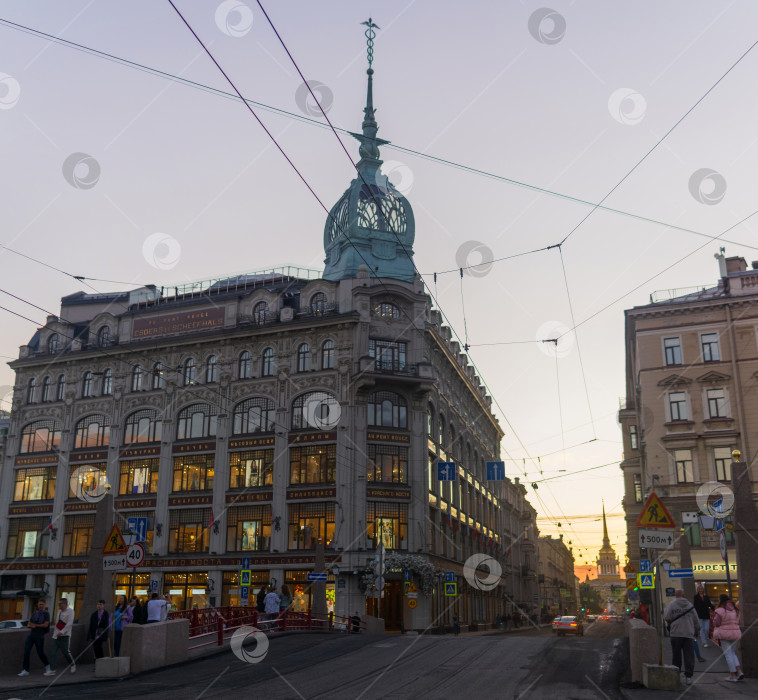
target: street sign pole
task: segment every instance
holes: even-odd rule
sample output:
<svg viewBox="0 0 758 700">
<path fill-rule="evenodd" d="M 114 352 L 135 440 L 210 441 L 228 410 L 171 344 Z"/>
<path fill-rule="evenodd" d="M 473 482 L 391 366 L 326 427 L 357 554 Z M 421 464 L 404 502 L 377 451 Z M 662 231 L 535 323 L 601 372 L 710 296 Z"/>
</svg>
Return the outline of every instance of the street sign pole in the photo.
<svg viewBox="0 0 758 700">
<path fill-rule="evenodd" d="M 729 560 L 728 553 L 728 549 L 725 545 L 723 550 L 724 554 L 724 559 L 726 570 L 726 576 L 728 593 L 730 600 L 732 597 L 732 585 L 731 580 Z M 725 535 L 722 530 L 721 536 L 725 539 Z"/>
</svg>

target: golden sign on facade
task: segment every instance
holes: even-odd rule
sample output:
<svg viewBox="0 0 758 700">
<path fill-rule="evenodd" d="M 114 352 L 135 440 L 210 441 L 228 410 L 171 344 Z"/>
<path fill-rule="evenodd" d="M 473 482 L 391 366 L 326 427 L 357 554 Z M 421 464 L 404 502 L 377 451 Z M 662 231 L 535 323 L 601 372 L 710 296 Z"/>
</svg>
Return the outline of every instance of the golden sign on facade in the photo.
<svg viewBox="0 0 758 700">
<path fill-rule="evenodd" d="M 168 314 L 146 318 L 136 318 L 133 323 L 132 338 L 139 339 L 162 335 L 205 330 L 223 326 L 225 313 L 225 307 L 213 307 L 207 309 Z"/>
<path fill-rule="evenodd" d="M 237 494 L 227 494 L 226 499 L 226 503 L 260 502 L 263 501 L 271 501 L 273 496 L 272 492 L 271 490 L 263 492 L 245 492 Z"/>
<path fill-rule="evenodd" d="M 275 438 L 272 436 L 266 436 L 268 437 L 251 438 L 232 440 L 229 443 L 229 449 L 235 449 L 270 446 L 274 446 L 275 442 Z"/>
<path fill-rule="evenodd" d="M 217 443 L 205 441 L 203 442 L 184 444 L 175 444 L 173 447 L 173 454 L 186 453 L 191 453 L 215 451 Z"/>
<path fill-rule="evenodd" d="M 90 461 L 100 461 L 107 460 L 108 456 L 108 451 L 107 449 L 101 450 L 81 452 L 72 452 L 69 458 L 69 463 L 78 463 Z"/>
<path fill-rule="evenodd" d="M 372 441 L 403 443 L 410 444 L 410 435 L 389 433 L 385 432 L 369 431 L 367 434 L 367 440 Z"/>
<path fill-rule="evenodd" d="M 123 449 L 120 454 L 120 458 L 155 456 L 160 455 L 160 446 L 156 446 L 152 447 L 140 447 Z"/>
<path fill-rule="evenodd" d="M 332 498 L 336 497 L 336 488 L 324 488 L 320 489 L 289 490 L 287 490 L 287 499 L 299 499 L 322 498 Z"/>
<path fill-rule="evenodd" d="M 56 464 L 58 461 L 58 456 L 56 453 L 51 455 L 25 456 L 16 456 L 14 464 L 17 466 L 42 465 L 47 464 Z"/>
<path fill-rule="evenodd" d="M 201 496 L 173 496 L 169 497 L 169 506 L 198 505 L 206 505 L 212 503 L 212 495 L 205 495 Z"/>
</svg>

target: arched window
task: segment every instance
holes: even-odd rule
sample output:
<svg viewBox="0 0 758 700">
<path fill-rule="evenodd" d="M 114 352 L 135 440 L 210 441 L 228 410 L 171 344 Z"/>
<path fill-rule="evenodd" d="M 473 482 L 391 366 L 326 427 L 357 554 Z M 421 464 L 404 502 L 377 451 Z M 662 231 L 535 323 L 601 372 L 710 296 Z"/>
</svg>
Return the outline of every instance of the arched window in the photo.
<svg viewBox="0 0 758 700">
<path fill-rule="evenodd" d="M 93 415 L 82 419 L 76 424 L 75 435 L 75 449 L 102 447 L 108 446 L 110 433 L 110 428 L 104 415 Z"/>
<path fill-rule="evenodd" d="M 103 325 L 98 331 L 97 335 L 97 339 L 98 347 L 107 347 L 110 343 L 110 329 L 107 325 Z"/>
<path fill-rule="evenodd" d="M 326 312 L 327 308 L 327 297 L 325 293 L 319 292 L 314 295 L 311 299 L 310 309 L 313 314 L 322 314 Z"/>
<path fill-rule="evenodd" d="M 255 304 L 253 311 L 253 319 L 256 324 L 261 325 L 265 323 L 267 319 L 268 311 L 268 304 L 262 301 Z"/>
<path fill-rule="evenodd" d="M 391 303 L 387 302 L 378 303 L 374 308 L 374 315 L 384 318 L 399 319 L 400 317 L 400 312 L 398 307 Z"/>
<path fill-rule="evenodd" d="M 259 397 L 248 399 L 240 403 L 235 407 L 233 417 L 233 435 L 242 435 L 260 432 L 268 432 L 273 430 L 275 417 L 275 406 L 273 400 Z"/>
<path fill-rule="evenodd" d="M 137 365 L 132 369 L 131 384 L 131 391 L 136 392 L 141 391 L 143 387 L 143 369 L 141 365 Z"/>
<path fill-rule="evenodd" d="M 274 352 L 272 348 L 268 348 L 264 350 L 262 357 L 262 369 L 261 376 L 273 376 L 274 372 Z"/>
<path fill-rule="evenodd" d="M 430 403 L 428 407 L 427 420 L 427 432 L 429 440 L 434 440 L 434 408 Z"/>
<path fill-rule="evenodd" d="M 239 355 L 238 368 L 238 375 L 239 379 L 247 379 L 251 377 L 251 355 L 249 351 L 245 350 Z"/>
<path fill-rule="evenodd" d="M 445 441 L 446 437 L 445 426 L 445 421 L 444 417 L 441 412 L 439 415 L 439 431 L 438 435 L 439 443 L 440 448 L 444 449 L 447 445 Z"/>
<path fill-rule="evenodd" d="M 93 386 L 94 376 L 91 371 L 86 371 L 83 377 L 82 384 L 82 397 L 91 397 L 93 394 Z"/>
<path fill-rule="evenodd" d="M 305 372 L 310 370 L 310 351 L 308 343 L 303 343 L 298 347 L 297 354 L 297 372 Z"/>
<path fill-rule="evenodd" d="M 161 362 L 157 362 L 153 367 L 152 376 L 152 389 L 164 389 L 164 384 L 163 365 Z"/>
<path fill-rule="evenodd" d="M 400 396 L 393 392 L 382 391 L 375 392 L 369 396 L 368 405 L 368 425 L 372 426 L 402 428 L 407 428 L 407 405 L 405 400 Z"/>
<path fill-rule="evenodd" d="M 57 354 L 60 349 L 60 338 L 57 333 L 53 333 L 48 339 L 48 354 Z"/>
<path fill-rule="evenodd" d="M 36 394 L 36 378 L 33 377 L 29 379 L 27 387 L 27 403 L 31 404 L 35 402 Z"/>
<path fill-rule="evenodd" d="M 49 376 L 45 376 L 42 383 L 41 398 L 41 402 L 46 402 L 50 401 L 50 389 L 51 381 Z"/>
<path fill-rule="evenodd" d="M 20 453 L 32 453 L 53 451 L 58 449 L 60 444 L 61 430 L 61 426 L 58 421 L 50 420 L 41 420 L 27 425 L 22 429 Z"/>
<path fill-rule="evenodd" d="M 124 445 L 143 443 L 160 442 L 162 435 L 162 421 L 159 417 L 158 412 L 152 409 L 143 409 L 129 415 L 125 421 L 124 440 Z"/>
<path fill-rule="evenodd" d="M 64 399 L 65 389 L 65 374 L 59 375 L 57 380 L 56 395 L 56 400 L 60 401 Z"/>
<path fill-rule="evenodd" d="M 217 381 L 218 369 L 218 363 L 216 355 L 212 355 L 207 358 L 206 364 L 206 383 L 213 383 Z"/>
<path fill-rule="evenodd" d="M 292 424 L 292 430 L 303 429 L 330 430 L 335 428 L 339 422 L 340 416 L 340 407 L 335 397 L 331 393 L 320 391 L 314 391 L 300 396 L 293 401 Z"/>
<path fill-rule="evenodd" d="M 195 383 L 195 362 L 193 358 L 189 358 L 184 362 L 183 373 L 183 385 L 187 386 L 191 385 Z"/>
<path fill-rule="evenodd" d="M 113 391 L 113 370 L 109 368 L 104 371 L 103 375 L 102 384 L 102 395 L 111 395 Z"/>
<path fill-rule="evenodd" d="M 179 413 L 177 423 L 177 439 L 181 440 L 198 438 L 215 437 L 217 424 L 217 415 L 218 411 L 217 407 L 204 403 L 197 403 L 186 407 Z"/>
<path fill-rule="evenodd" d="M 334 363 L 335 345 L 333 340 L 326 340 L 322 346 L 322 369 L 334 369 Z"/>
</svg>

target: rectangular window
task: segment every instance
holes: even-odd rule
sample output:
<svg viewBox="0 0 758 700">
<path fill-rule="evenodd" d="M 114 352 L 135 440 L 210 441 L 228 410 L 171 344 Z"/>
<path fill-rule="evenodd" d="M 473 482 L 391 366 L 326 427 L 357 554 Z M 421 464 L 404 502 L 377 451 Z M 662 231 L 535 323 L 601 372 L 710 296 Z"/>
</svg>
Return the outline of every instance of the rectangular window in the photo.
<svg viewBox="0 0 758 700">
<path fill-rule="evenodd" d="M 210 528 L 210 509 L 204 508 L 202 509 L 171 509 L 170 514 L 169 545 L 169 553 L 199 553 L 208 551 Z"/>
<path fill-rule="evenodd" d="M 334 483 L 336 470 L 336 445 L 331 445 L 290 448 L 290 485 L 322 483 Z"/>
<path fill-rule="evenodd" d="M 731 462 L 732 464 L 731 448 L 727 447 L 718 447 L 714 449 L 714 456 L 716 479 L 720 481 L 731 481 Z"/>
<path fill-rule="evenodd" d="M 376 369 L 390 371 L 401 371 L 405 369 L 406 365 L 406 343 L 404 342 L 376 339 L 369 339 L 369 356 L 375 359 L 375 365 Z"/>
<path fill-rule="evenodd" d="M 76 470 L 77 478 L 68 480 L 68 499 L 85 499 L 89 496 L 99 499 L 106 493 L 106 487 L 108 487 L 108 481 L 106 472 L 107 464 L 104 462 L 100 463 L 92 463 L 80 466 Z M 72 476 L 74 472 L 72 467 Z"/>
<path fill-rule="evenodd" d="M 699 523 L 686 523 L 684 527 L 687 539 L 690 546 L 695 546 L 699 547 L 701 544 L 701 538 L 700 527 Z"/>
<path fill-rule="evenodd" d="M 677 337 L 672 338 L 664 338 L 664 344 L 666 365 L 678 365 L 682 364 L 682 359 L 680 339 Z"/>
<path fill-rule="evenodd" d="M 635 503 L 642 503 L 643 501 L 642 479 L 640 474 L 633 474 L 633 481 L 634 497 Z"/>
<path fill-rule="evenodd" d="M 672 421 L 687 420 L 688 417 L 687 412 L 685 392 L 672 392 L 668 394 L 670 411 L 670 420 Z"/>
<path fill-rule="evenodd" d="M 688 450 L 674 450 L 674 457 L 676 469 L 677 483 L 690 483 L 694 481 L 693 470 L 693 466 L 691 450 L 687 449 Z"/>
<path fill-rule="evenodd" d="M 368 464 L 367 481 L 372 482 L 399 483 L 407 483 L 407 469 L 408 449 L 404 447 L 376 444 L 368 444 Z"/>
<path fill-rule="evenodd" d="M 295 550 L 314 549 L 318 539 L 323 539 L 326 548 L 332 543 L 334 536 L 335 519 L 334 515 L 335 509 L 334 503 L 318 503 L 298 504 L 292 503 L 288 505 L 289 515 L 289 550 Z"/>
<path fill-rule="evenodd" d="M 367 505 L 367 536 L 373 543 L 373 549 L 377 548 L 380 542 L 389 550 L 403 550 L 407 548 L 408 508 L 407 504 L 394 504 L 370 502 Z"/>
<path fill-rule="evenodd" d="M 707 392 L 707 401 L 709 418 L 722 418 L 727 417 L 725 392 L 724 389 L 709 389 Z"/>
<path fill-rule="evenodd" d="M 720 360 L 718 333 L 701 334 L 701 341 L 703 361 L 705 362 L 718 361 Z"/>
<path fill-rule="evenodd" d="M 66 516 L 65 521 L 65 528 L 63 548 L 63 557 L 88 556 L 91 548 L 91 539 L 95 518 L 94 514 L 86 514 L 88 515 Z"/>
<path fill-rule="evenodd" d="M 28 469 L 20 469 L 16 471 L 16 475 L 14 495 L 14 501 L 25 501 L 48 500 L 54 499 L 55 495 L 56 475 L 56 469 L 53 467 L 39 467 Z"/>
<path fill-rule="evenodd" d="M 120 462 L 119 495 L 144 494 L 157 493 L 159 469 L 159 459 L 151 459 L 147 460 L 133 460 Z"/>
<path fill-rule="evenodd" d="M 259 450 L 254 451 L 231 453 L 230 458 L 230 489 L 257 487 L 269 486 L 273 485 L 273 450 Z"/>
<path fill-rule="evenodd" d="M 227 510 L 227 551 L 269 551 L 271 534 L 271 505 L 234 507 Z"/>
<path fill-rule="evenodd" d="M 173 492 L 205 490 L 213 490 L 215 455 L 203 455 L 178 457 L 174 459 L 173 482 Z"/>
<path fill-rule="evenodd" d="M 639 446 L 638 438 L 637 425 L 630 425 L 629 427 L 630 449 L 637 450 Z"/>
</svg>

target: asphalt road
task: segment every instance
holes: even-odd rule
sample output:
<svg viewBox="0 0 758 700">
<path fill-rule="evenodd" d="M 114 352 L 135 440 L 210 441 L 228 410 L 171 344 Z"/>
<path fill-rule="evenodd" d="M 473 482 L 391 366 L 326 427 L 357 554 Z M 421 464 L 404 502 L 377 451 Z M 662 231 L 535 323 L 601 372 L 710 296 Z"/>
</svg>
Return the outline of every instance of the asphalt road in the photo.
<svg viewBox="0 0 758 700">
<path fill-rule="evenodd" d="M 523 631 L 511 634 L 444 636 L 411 636 L 389 635 L 383 637 L 316 635 L 295 635 L 272 639 L 264 659 L 254 664 L 240 660 L 232 651 L 177 667 L 121 681 L 84 683 L 0 694 L 1 698 L 92 698 L 157 700 L 241 698 L 306 698 L 310 700 L 394 698 L 419 700 L 423 698 L 506 698 L 516 700 L 605 698 L 619 700 L 618 684 L 628 664 L 623 637 L 623 624 L 597 622 L 587 628 L 583 637 L 558 637 L 548 629 Z"/>
</svg>

